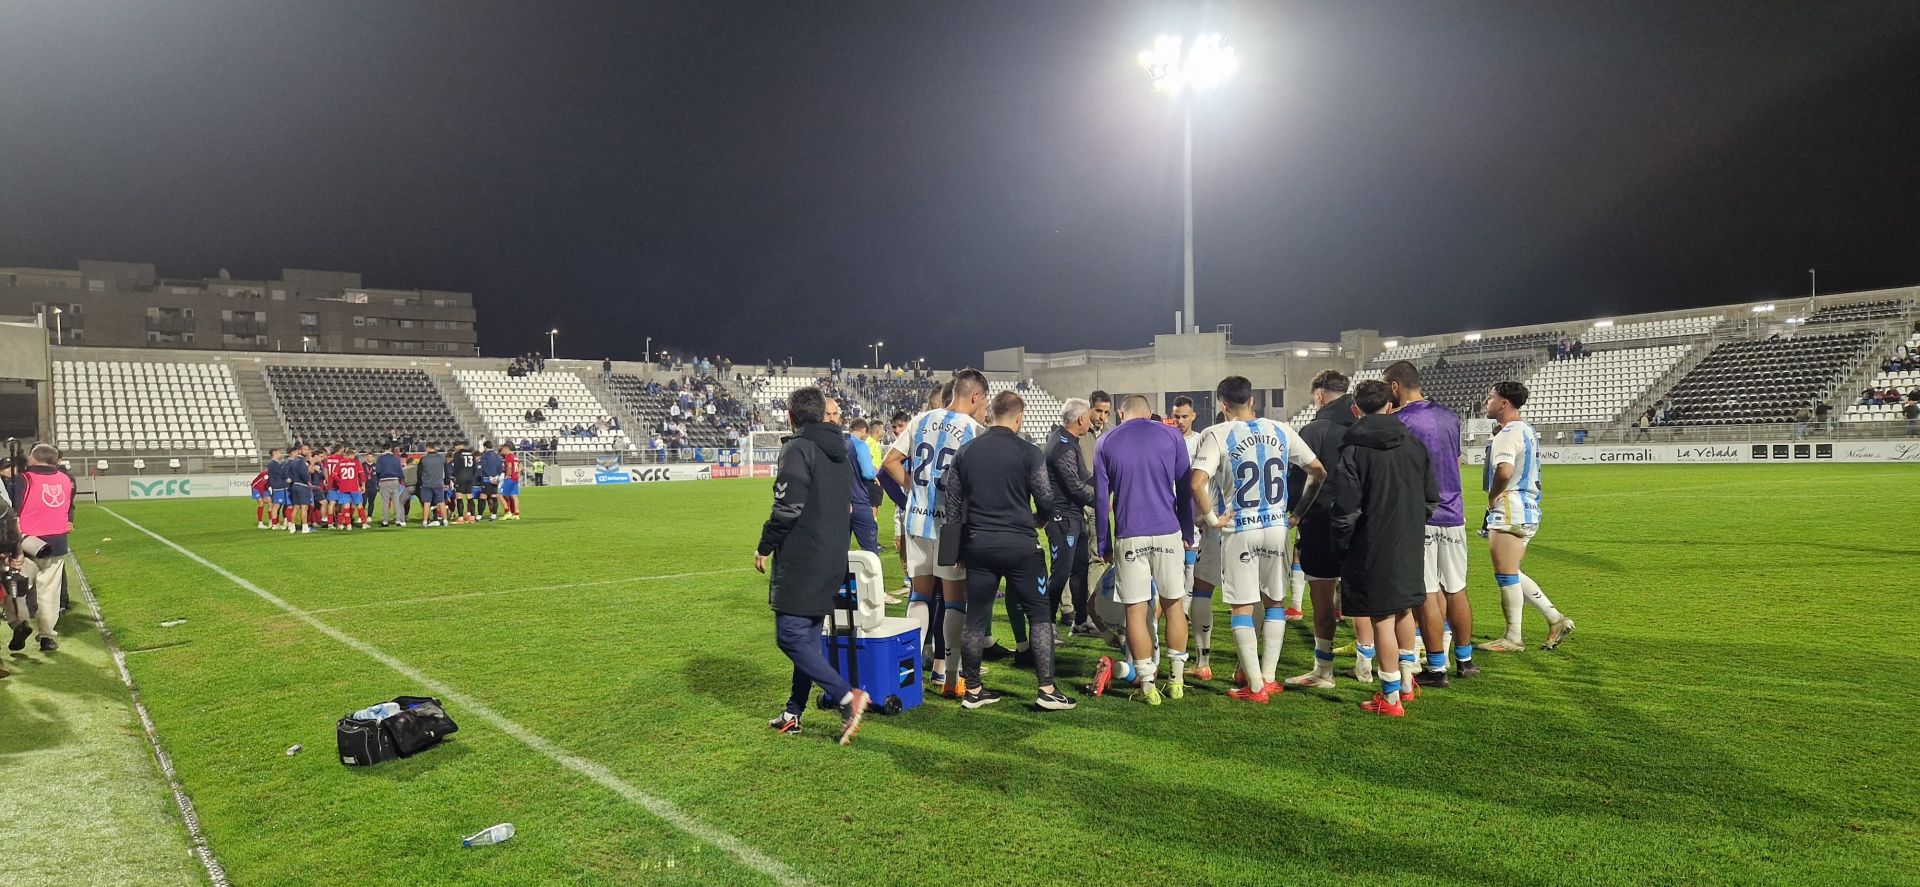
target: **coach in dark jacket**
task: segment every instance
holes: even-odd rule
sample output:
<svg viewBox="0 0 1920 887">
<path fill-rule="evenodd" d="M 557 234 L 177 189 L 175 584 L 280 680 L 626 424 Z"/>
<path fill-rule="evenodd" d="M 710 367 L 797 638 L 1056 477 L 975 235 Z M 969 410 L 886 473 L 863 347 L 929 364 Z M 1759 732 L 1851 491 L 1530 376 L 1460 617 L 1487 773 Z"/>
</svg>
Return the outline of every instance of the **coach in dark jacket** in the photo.
<svg viewBox="0 0 1920 887">
<path fill-rule="evenodd" d="M 1352 395 L 1348 393 L 1349 378 L 1335 370 L 1325 370 L 1314 378 L 1311 392 L 1320 406 L 1314 418 L 1298 432 L 1310 449 L 1331 468 L 1323 488 L 1302 515 L 1297 538 L 1301 570 L 1311 579 L 1333 580 L 1339 576 L 1339 559 L 1334 547 L 1332 520 L 1336 509 L 1337 494 L 1341 478 L 1336 466 L 1348 431 L 1358 420 Z M 1299 502 L 1306 483 L 1306 471 L 1298 466 L 1291 466 L 1288 478 L 1290 502 Z M 1315 615 L 1318 622 L 1323 602 L 1315 598 Z M 1326 608 L 1329 618 L 1333 614 L 1329 598 Z"/>
<path fill-rule="evenodd" d="M 775 613 L 777 644 L 793 663 L 792 690 L 784 713 L 769 724 L 783 733 L 796 733 L 813 684 L 818 683 L 827 697 L 839 701 L 842 712 L 841 744 L 850 743 L 865 711 L 866 695 L 850 686 L 825 659 L 821 649 L 822 625 L 848 572 L 847 543 L 851 529 L 851 492 L 853 472 L 840 426 L 825 422 L 826 400 L 819 388 L 807 387 L 795 391 L 789 401 L 789 421 L 801 432 L 787 440 L 780 451 L 771 513 L 764 526 L 755 559 L 755 569 L 766 573 L 768 557 L 773 559 L 768 602 Z"/>
<path fill-rule="evenodd" d="M 1076 398 L 1064 402 L 1060 424 L 1051 433 L 1046 465 L 1053 496 L 1054 518 L 1045 527 L 1050 560 L 1046 591 L 1049 621 L 1058 621 L 1063 595 L 1070 593 L 1075 618 L 1085 621 L 1090 613 L 1087 588 L 1089 549 L 1083 511 L 1093 505 L 1094 497 L 1090 471 L 1083 469 L 1080 441 L 1091 431 L 1091 408 L 1087 401 Z"/>
<path fill-rule="evenodd" d="M 1353 398 L 1363 416 L 1346 431 L 1337 469 L 1335 515 L 1332 520 L 1335 548 L 1341 559 L 1342 612 L 1348 615 L 1390 619 L 1424 602 L 1424 529 L 1426 520 L 1440 498 L 1425 448 L 1386 410 L 1391 394 L 1383 382 L 1361 382 Z M 1380 636 L 1382 645 L 1393 634 Z"/>
</svg>

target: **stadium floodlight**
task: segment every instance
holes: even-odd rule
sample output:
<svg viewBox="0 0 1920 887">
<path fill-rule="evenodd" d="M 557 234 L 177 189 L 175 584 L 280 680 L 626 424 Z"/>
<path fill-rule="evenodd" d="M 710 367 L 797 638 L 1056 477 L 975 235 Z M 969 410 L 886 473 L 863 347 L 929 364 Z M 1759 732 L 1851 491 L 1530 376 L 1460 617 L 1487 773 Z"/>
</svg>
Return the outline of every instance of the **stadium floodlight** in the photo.
<svg viewBox="0 0 1920 887">
<path fill-rule="evenodd" d="M 1309 351 L 1306 349 L 1296 349 L 1295 356 L 1303 358 L 1309 356 Z"/>
<path fill-rule="evenodd" d="M 873 366 L 877 367 L 880 366 L 880 349 L 884 346 L 884 341 L 877 341 L 870 346 L 874 350 Z"/>
<path fill-rule="evenodd" d="M 1399 344 L 1397 340 L 1385 340 L 1383 343 L 1383 347 L 1388 348 L 1393 348 L 1398 347 Z"/>
<path fill-rule="evenodd" d="M 1463 335 L 1463 341 L 1468 342 L 1473 342 L 1478 341 L 1483 337 L 1478 333 Z"/>
<path fill-rule="evenodd" d="M 1197 35 L 1190 43 L 1177 35 L 1162 35 L 1138 55 L 1138 62 L 1147 73 L 1153 90 L 1178 98 L 1191 93 L 1214 89 L 1226 83 L 1239 68 L 1237 54 L 1220 33 Z M 1190 99 L 1182 104 L 1184 123 L 1183 149 L 1184 239 L 1184 311 L 1181 316 L 1182 332 L 1197 331 L 1199 327 L 1195 309 L 1192 144 L 1192 112 Z"/>
<path fill-rule="evenodd" d="M 56 334 L 56 345 L 63 345 L 64 343 L 61 319 L 63 313 L 63 309 L 50 306 L 50 310 L 53 320 L 54 330 Z"/>
<path fill-rule="evenodd" d="M 1595 328 L 1610 328 L 1614 326 L 1614 320 L 1603 320 L 1597 322 L 1594 324 Z"/>
<path fill-rule="evenodd" d="M 1775 310 L 1775 305 L 1771 303 L 1763 305 L 1758 305 L 1754 306 L 1750 309 L 1752 313 L 1758 314 L 1771 313 Z"/>
<path fill-rule="evenodd" d="M 555 344 L 558 331 L 557 328 L 551 328 L 548 333 L 550 341 L 549 354 L 549 359 L 557 360 L 557 356 Z"/>
<path fill-rule="evenodd" d="M 311 338 L 303 335 L 301 338 L 303 353 L 310 351 Z"/>
</svg>

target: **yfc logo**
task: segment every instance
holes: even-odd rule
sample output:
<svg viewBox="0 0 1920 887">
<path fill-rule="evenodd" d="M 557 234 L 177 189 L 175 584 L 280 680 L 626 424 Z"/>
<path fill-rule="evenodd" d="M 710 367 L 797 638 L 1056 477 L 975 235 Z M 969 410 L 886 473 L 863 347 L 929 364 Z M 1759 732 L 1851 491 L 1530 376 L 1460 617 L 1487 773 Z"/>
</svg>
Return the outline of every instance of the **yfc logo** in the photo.
<svg viewBox="0 0 1920 887">
<path fill-rule="evenodd" d="M 642 483 L 672 480 L 671 471 L 666 467 L 660 467 L 630 469 L 632 481 Z"/>
<path fill-rule="evenodd" d="M 189 497 L 193 495 L 190 478 L 172 478 L 152 481 L 143 481 L 135 480 L 130 482 L 130 498 L 168 498 Z M 60 507 L 58 504 L 50 507 Z"/>
</svg>

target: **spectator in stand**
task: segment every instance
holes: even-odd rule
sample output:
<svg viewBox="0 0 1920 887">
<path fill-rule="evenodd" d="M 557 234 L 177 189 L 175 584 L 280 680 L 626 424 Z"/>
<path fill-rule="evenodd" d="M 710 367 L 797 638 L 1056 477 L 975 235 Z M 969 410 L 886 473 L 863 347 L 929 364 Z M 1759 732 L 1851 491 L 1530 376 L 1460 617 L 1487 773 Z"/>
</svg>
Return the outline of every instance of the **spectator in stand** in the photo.
<svg viewBox="0 0 1920 887">
<path fill-rule="evenodd" d="M 560 404 L 556 396 L 550 395 L 546 402 L 546 408 L 551 409 L 558 409 Z"/>
<path fill-rule="evenodd" d="M 1856 405 L 1861 406 L 1865 406 L 1874 405 L 1878 399 L 1878 390 L 1870 386 L 1863 390 Z"/>
<path fill-rule="evenodd" d="M 602 363 L 602 371 L 603 379 L 607 379 L 611 377 L 613 373 L 613 365 L 610 357 L 604 357 Z"/>
<path fill-rule="evenodd" d="M 1824 434 L 1831 436 L 1835 431 L 1832 416 L 1831 418 L 1832 408 L 1829 404 L 1822 402 L 1816 405 L 1814 409 L 1815 420 L 1821 425 Z"/>
<path fill-rule="evenodd" d="M 1808 433 L 1811 414 L 1807 406 L 1801 406 L 1795 410 L 1793 415 L 1794 429 L 1794 439 L 1804 439 Z"/>
<path fill-rule="evenodd" d="M 1638 436 L 1640 440 L 1650 441 L 1650 427 L 1654 420 L 1654 412 L 1653 408 L 1648 408 L 1638 419 L 1633 430 Z"/>
</svg>

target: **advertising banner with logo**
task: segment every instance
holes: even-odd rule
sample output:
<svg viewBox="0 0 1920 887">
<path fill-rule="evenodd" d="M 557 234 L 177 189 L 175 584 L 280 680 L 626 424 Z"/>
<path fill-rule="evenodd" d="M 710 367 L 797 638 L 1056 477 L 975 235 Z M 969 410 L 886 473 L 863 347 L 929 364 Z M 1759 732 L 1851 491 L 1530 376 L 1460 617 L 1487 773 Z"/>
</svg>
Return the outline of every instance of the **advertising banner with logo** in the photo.
<svg viewBox="0 0 1920 887">
<path fill-rule="evenodd" d="M 711 477 L 716 479 L 752 477 L 763 478 L 772 478 L 775 474 L 776 465 L 765 463 L 758 463 L 750 466 L 717 465 L 712 468 Z"/>
<path fill-rule="evenodd" d="M 1777 442 L 1628 445 L 1600 445 L 1540 448 L 1542 464 L 1758 464 L 1840 462 L 1891 463 L 1906 462 L 1920 464 L 1920 442 L 1866 441 L 1852 443 L 1816 441 Z M 1467 451 L 1468 464 L 1481 464 L 1484 460 L 1484 449 Z"/>
<path fill-rule="evenodd" d="M 707 479 L 713 475 L 712 466 L 701 464 L 677 465 L 618 467 L 594 466 L 569 466 L 560 471 L 560 483 L 564 486 L 599 485 L 617 485 L 673 481 Z"/>
<path fill-rule="evenodd" d="M 243 497 L 249 495 L 253 475 L 176 475 L 178 476 L 126 477 L 128 499 L 161 499 Z"/>
</svg>

